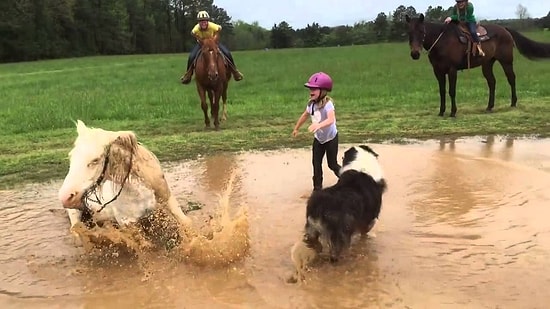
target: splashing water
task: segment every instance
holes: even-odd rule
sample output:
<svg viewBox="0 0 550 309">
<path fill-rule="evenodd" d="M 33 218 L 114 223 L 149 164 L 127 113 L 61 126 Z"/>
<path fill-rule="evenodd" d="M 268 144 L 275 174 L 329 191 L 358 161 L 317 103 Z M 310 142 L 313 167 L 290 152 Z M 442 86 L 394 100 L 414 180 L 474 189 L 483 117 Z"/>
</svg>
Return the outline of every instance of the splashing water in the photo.
<svg viewBox="0 0 550 309">
<path fill-rule="evenodd" d="M 219 197 L 218 207 L 208 221 L 206 226 L 184 230 L 177 223 L 165 210 L 159 208 L 149 215 L 136 223 L 121 228 L 108 224 L 89 228 L 82 224 L 75 225 L 73 231 L 79 235 L 85 252 L 90 255 L 107 255 L 116 257 L 120 255 L 134 255 L 139 259 L 144 259 L 146 254 L 161 248 L 168 249 L 174 258 L 199 265 L 228 265 L 245 257 L 249 249 L 249 225 L 247 211 L 244 206 L 239 207 L 232 217 L 230 198 L 233 188 L 233 184 L 236 172 L 232 172 L 225 190 Z"/>
</svg>

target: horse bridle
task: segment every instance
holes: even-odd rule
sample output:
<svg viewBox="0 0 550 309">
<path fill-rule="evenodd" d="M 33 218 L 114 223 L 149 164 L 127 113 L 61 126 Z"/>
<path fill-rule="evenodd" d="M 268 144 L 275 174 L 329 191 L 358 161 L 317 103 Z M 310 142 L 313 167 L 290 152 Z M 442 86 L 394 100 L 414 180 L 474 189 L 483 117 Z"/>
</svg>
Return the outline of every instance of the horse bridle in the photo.
<svg viewBox="0 0 550 309">
<path fill-rule="evenodd" d="M 132 169 L 133 157 L 133 153 L 131 154 L 130 161 L 127 172 L 122 182 L 119 190 L 115 196 L 110 200 L 103 204 L 100 199 L 98 195 L 97 191 L 100 187 L 104 181 L 109 163 L 109 155 L 111 144 L 106 147 L 105 153 L 105 158 L 101 174 L 99 176 L 93 184 L 85 190 L 82 196 L 81 200 L 82 206 L 88 213 L 94 213 L 89 205 L 89 201 L 97 203 L 102 207 L 96 212 L 99 213 L 108 205 L 116 200 L 120 195 L 130 175 Z M 95 199 L 89 197 L 93 194 L 95 197 Z"/>
</svg>

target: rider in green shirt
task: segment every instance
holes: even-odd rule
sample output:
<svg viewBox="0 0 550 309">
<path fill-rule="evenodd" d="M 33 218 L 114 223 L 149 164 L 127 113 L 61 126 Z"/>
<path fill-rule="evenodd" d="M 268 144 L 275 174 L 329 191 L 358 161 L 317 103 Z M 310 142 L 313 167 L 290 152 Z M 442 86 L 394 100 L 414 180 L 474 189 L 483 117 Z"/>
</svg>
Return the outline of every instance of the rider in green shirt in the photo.
<svg viewBox="0 0 550 309">
<path fill-rule="evenodd" d="M 465 22 L 467 25 L 473 40 L 476 43 L 479 55 L 483 56 L 485 55 L 481 47 L 480 39 L 477 34 L 477 24 L 476 19 L 474 13 L 474 7 L 472 3 L 467 0 L 456 0 L 456 4 L 453 8 L 451 16 L 450 16 L 445 19 L 445 23 L 448 23 L 452 21 L 459 22 Z"/>
</svg>

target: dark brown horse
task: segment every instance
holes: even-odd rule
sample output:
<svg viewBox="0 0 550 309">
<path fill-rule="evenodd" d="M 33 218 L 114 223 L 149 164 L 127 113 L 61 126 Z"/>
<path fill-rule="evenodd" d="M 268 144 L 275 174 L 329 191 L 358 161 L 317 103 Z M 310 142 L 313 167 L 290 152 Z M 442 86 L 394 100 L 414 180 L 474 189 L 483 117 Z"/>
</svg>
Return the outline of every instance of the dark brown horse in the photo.
<svg viewBox="0 0 550 309">
<path fill-rule="evenodd" d="M 200 42 L 201 49 L 196 61 L 195 72 L 196 75 L 195 80 L 197 86 L 197 90 L 201 101 L 201 107 L 204 113 L 205 123 L 206 128 L 210 128 L 210 120 L 208 116 L 208 106 L 205 98 L 207 94 L 210 102 L 211 113 L 216 131 L 219 129 L 219 105 L 221 96 L 223 103 L 222 115 L 221 120 L 225 120 L 227 116 L 226 109 L 227 90 L 229 81 L 232 73 L 226 67 L 224 58 L 220 50 L 216 39 L 204 39 Z"/>
<path fill-rule="evenodd" d="M 491 112 L 494 106 L 496 81 L 493 72 L 493 66 L 496 60 L 501 64 L 511 88 L 511 106 L 515 107 L 517 102 L 516 87 L 515 82 L 516 78 L 513 68 L 513 47 L 516 46 L 521 54 L 531 60 L 550 58 L 550 44 L 536 42 L 527 38 L 516 31 L 502 26 L 491 24 L 483 25 L 488 34 L 482 37 L 482 46 L 485 53 L 485 57 L 477 56 L 466 57 L 468 45 L 459 35 L 461 32 L 457 23 L 444 24 L 425 22 L 423 14 L 418 17 L 414 18 L 407 16 L 409 43 L 411 51 L 410 55 L 415 60 L 419 59 L 422 48 L 427 50 L 429 59 L 439 84 L 440 102 L 440 109 L 439 116 L 443 116 L 446 108 L 446 75 L 448 75 L 449 83 L 449 95 L 451 99 L 451 117 L 455 117 L 457 110 L 455 98 L 457 77 L 457 70 L 481 66 L 483 74 L 489 87 L 489 98 L 486 111 Z"/>
</svg>

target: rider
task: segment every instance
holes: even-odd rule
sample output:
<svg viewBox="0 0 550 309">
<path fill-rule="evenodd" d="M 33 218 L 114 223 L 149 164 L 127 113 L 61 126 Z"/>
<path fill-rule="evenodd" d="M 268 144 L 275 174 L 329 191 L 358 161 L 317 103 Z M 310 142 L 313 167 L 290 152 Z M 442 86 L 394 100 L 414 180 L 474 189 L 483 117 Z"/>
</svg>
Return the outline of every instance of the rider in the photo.
<svg viewBox="0 0 550 309">
<path fill-rule="evenodd" d="M 476 25 L 476 19 L 474 13 L 474 7 L 472 3 L 467 0 L 456 0 L 456 6 L 453 7 L 451 16 L 450 16 L 445 19 L 445 23 L 448 23 L 452 21 L 461 21 L 466 23 L 473 40 L 475 42 L 480 56 L 485 56 L 481 46 L 480 40 L 477 34 Z"/>
<path fill-rule="evenodd" d="M 207 11 L 200 11 L 197 15 L 198 24 L 195 25 L 191 32 L 192 36 L 197 40 L 197 44 L 193 48 L 189 55 L 187 66 L 187 70 L 184 76 L 182 76 L 181 81 L 184 84 L 188 84 L 191 80 L 194 68 L 194 62 L 200 50 L 200 43 L 202 39 L 210 38 L 214 38 L 218 39 L 222 28 L 221 26 L 210 21 L 210 17 Z M 219 43 L 219 47 L 224 55 L 230 62 L 229 67 L 232 72 L 235 81 L 239 81 L 243 79 L 243 76 L 236 67 L 232 56 L 229 50 L 223 44 Z"/>
</svg>

